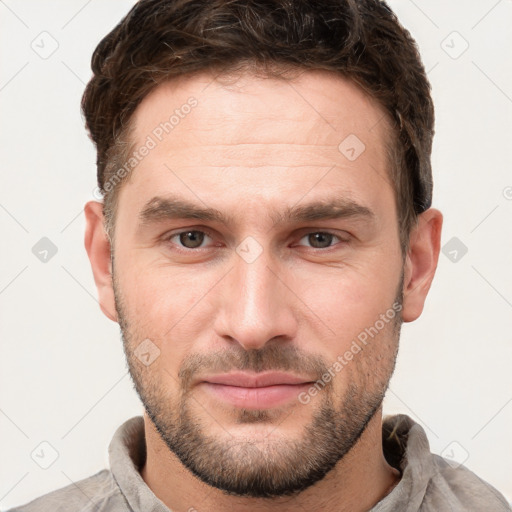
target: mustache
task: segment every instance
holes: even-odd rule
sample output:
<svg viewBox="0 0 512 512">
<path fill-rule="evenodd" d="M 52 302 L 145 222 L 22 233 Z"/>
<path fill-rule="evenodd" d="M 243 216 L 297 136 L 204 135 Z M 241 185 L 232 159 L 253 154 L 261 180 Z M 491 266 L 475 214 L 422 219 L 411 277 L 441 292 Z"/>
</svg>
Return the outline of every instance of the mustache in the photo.
<svg viewBox="0 0 512 512">
<path fill-rule="evenodd" d="M 269 344 L 260 349 L 245 350 L 241 347 L 237 348 L 221 350 L 206 354 L 192 354 L 185 359 L 179 371 L 178 376 L 183 389 L 187 390 L 197 375 L 208 373 L 227 373 L 235 370 L 240 371 L 258 372 L 269 371 L 293 371 L 297 373 L 308 375 L 315 375 L 319 379 L 327 370 L 328 366 L 320 356 L 313 354 L 305 354 L 296 347 L 289 345 L 273 345 Z"/>
</svg>

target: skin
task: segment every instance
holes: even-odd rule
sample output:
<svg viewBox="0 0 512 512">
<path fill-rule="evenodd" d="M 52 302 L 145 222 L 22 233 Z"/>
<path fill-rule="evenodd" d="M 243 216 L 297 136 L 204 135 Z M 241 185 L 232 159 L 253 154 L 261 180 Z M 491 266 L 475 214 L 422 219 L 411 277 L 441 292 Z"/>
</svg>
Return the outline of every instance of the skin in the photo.
<svg viewBox="0 0 512 512">
<path fill-rule="evenodd" d="M 389 180 L 385 146 L 390 128 L 383 108 L 349 80 L 324 72 L 307 71 L 290 83 L 244 73 L 238 81 L 227 83 L 203 73 L 159 85 L 139 105 L 133 117 L 133 139 L 140 147 L 152 131 L 193 95 L 199 103 L 138 165 L 120 189 L 114 241 L 111 246 L 103 228 L 102 204 L 91 200 L 85 207 L 87 223 L 85 242 L 104 314 L 120 324 L 130 371 L 143 405 L 148 460 L 140 472 L 143 479 L 161 501 L 174 511 L 368 510 L 393 489 L 401 475 L 385 461 L 381 443 L 382 399 L 394 368 L 401 323 L 419 318 L 437 266 L 443 214 L 432 208 L 420 215 L 404 259 L 401 252 L 394 192 Z M 349 348 L 358 335 L 398 303 L 401 311 L 306 404 L 294 399 L 280 407 L 252 410 L 226 404 L 198 383 L 204 375 L 232 370 L 281 369 L 315 382 Z M 140 215 L 151 198 L 170 196 L 203 207 L 212 207 L 233 218 L 231 223 L 183 218 L 141 222 Z M 373 211 L 372 219 L 362 216 L 273 223 L 273 217 L 299 206 L 330 198 L 352 201 Z M 351 162 L 337 147 L 351 133 L 366 145 L 360 156 Z M 159 356 L 147 367 L 135 356 L 138 345 L 147 338 L 159 349 Z M 172 235 L 195 230 L 209 233 L 197 239 Z M 248 484 L 264 473 L 268 480 L 256 491 Z M 256 258 L 249 262 L 236 251 L 246 247 Z M 308 465 L 318 464 L 318 475 L 307 474 Z M 315 233 L 334 233 L 335 237 L 317 239 Z M 237 489 L 226 492 L 228 481 Z M 247 247 L 247 236 L 257 241 Z"/>
</svg>

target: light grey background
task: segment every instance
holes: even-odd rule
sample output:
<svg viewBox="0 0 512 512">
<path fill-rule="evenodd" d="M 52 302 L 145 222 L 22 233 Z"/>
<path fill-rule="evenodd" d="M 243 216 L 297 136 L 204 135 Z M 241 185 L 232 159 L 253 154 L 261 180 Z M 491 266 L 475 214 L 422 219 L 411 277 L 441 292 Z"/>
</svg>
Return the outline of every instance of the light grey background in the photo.
<svg viewBox="0 0 512 512">
<path fill-rule="evenodd" d="M 95 183 L 95 152 L 84 130 L 78 104 L 90 73 L 89 61 L 96 44 L 127 12 L 133 1 L 66 0 L 56 1 L 0 0 L 0 126 L 1 158 L 0 221 L 1 225 L 0 318 L 0 508 L 11 507 L 91 475 L 108 465 L 107 448 L 114 430 L 126 419 L 143 412 L 126 370 L 118 327 L 101 314 L 84 245 L 84 202 L 93 198 Z M 512 1 L 393 0 L 390 4 L 418 42 L 432 84 L 436 110 L 436 137 L 433 155 L 434 179 L 434 205 L 445 214 L 442 242 L 446 253 L 441 255 L 436 277 L 421 319 L 403 326 L 400 359 L 385 404 L 385 413 L 405 412 L 425 427 L 433 450 L 466 465 L 512 500 L 512 222 L 512 30 Z M 57 254 L 42 263 L 31 250 L 45 236 L 57 247 Z M 468 248 L 463 256 L 461 243 Z"/>
</svg>

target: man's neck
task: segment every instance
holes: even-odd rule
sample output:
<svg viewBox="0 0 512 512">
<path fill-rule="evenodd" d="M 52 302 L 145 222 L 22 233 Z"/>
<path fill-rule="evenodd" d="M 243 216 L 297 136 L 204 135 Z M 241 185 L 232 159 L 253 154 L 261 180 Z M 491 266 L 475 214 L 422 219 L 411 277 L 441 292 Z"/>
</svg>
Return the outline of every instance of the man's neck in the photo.
<svg viewBox="0 0 512 512">
<path fill-rule="evenodd" d="M 389 465 L 384 457 L 382 449 L 382 413 L 380 409 L 374 416 L 354 447 L 350 451 L 322 480 L 297 495 L 278 498 L 243 498 L 227 495 L 221 491 L 205 484 L 184 467 L 176 456 L 169 450 L 146 414 L 144 415 L 147 456 L 146 462 L 141 471 L 141 476 L 151 490 L 170 510 L 176 512 L 199 510 L 207 510 L 211 512 L 270 512 L 276 510 L 283 512 L 302 510 L 314 511 L 319 510 L 330 510 L 334 512 L 350 512 L 367 511 L 386 496 L 396 486 L 400 479 L 400 472 Z"/>
</svg>

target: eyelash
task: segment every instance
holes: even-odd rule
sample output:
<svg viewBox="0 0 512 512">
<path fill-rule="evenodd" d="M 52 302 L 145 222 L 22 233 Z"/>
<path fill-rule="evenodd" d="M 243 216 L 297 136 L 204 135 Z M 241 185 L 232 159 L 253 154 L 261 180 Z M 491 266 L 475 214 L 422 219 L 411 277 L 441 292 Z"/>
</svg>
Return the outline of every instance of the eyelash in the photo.
<svg viewBox="0 0 512 512">
<path fill-rule="evenodd" d="M 215 235 L 210 231 L 205 229 L 201 229 L 189 228 L 190 229 L 183 230 L 169 234 L 164 237 L 163 241 L 172 243 L 171 240 L 175 237 L 188 232 L 196 232 L 205 234 L 213 239 Z M 345 239 L 333 232 L 328 230 L 318 230 L 316 231 L 310 231 L 306 232 L 301 236 L 300 240 L 307 236 L 311 234 L 317 234 L 319 233 L 331 235 L 339 240 L 339 243 L 349 243 L 349 239 Z M 190 248 L 184 248 L 174 244 L 179 252 L 186 253 L 197 252 L 202 249 L 207 249 L 204 247 L 199 247 L 194 249 Z M 314 251 L 328 252 L 337 246 L 339 244 L 335 244 L 326 248 L 321 248 L 307 247 Z"/>
</svg>

